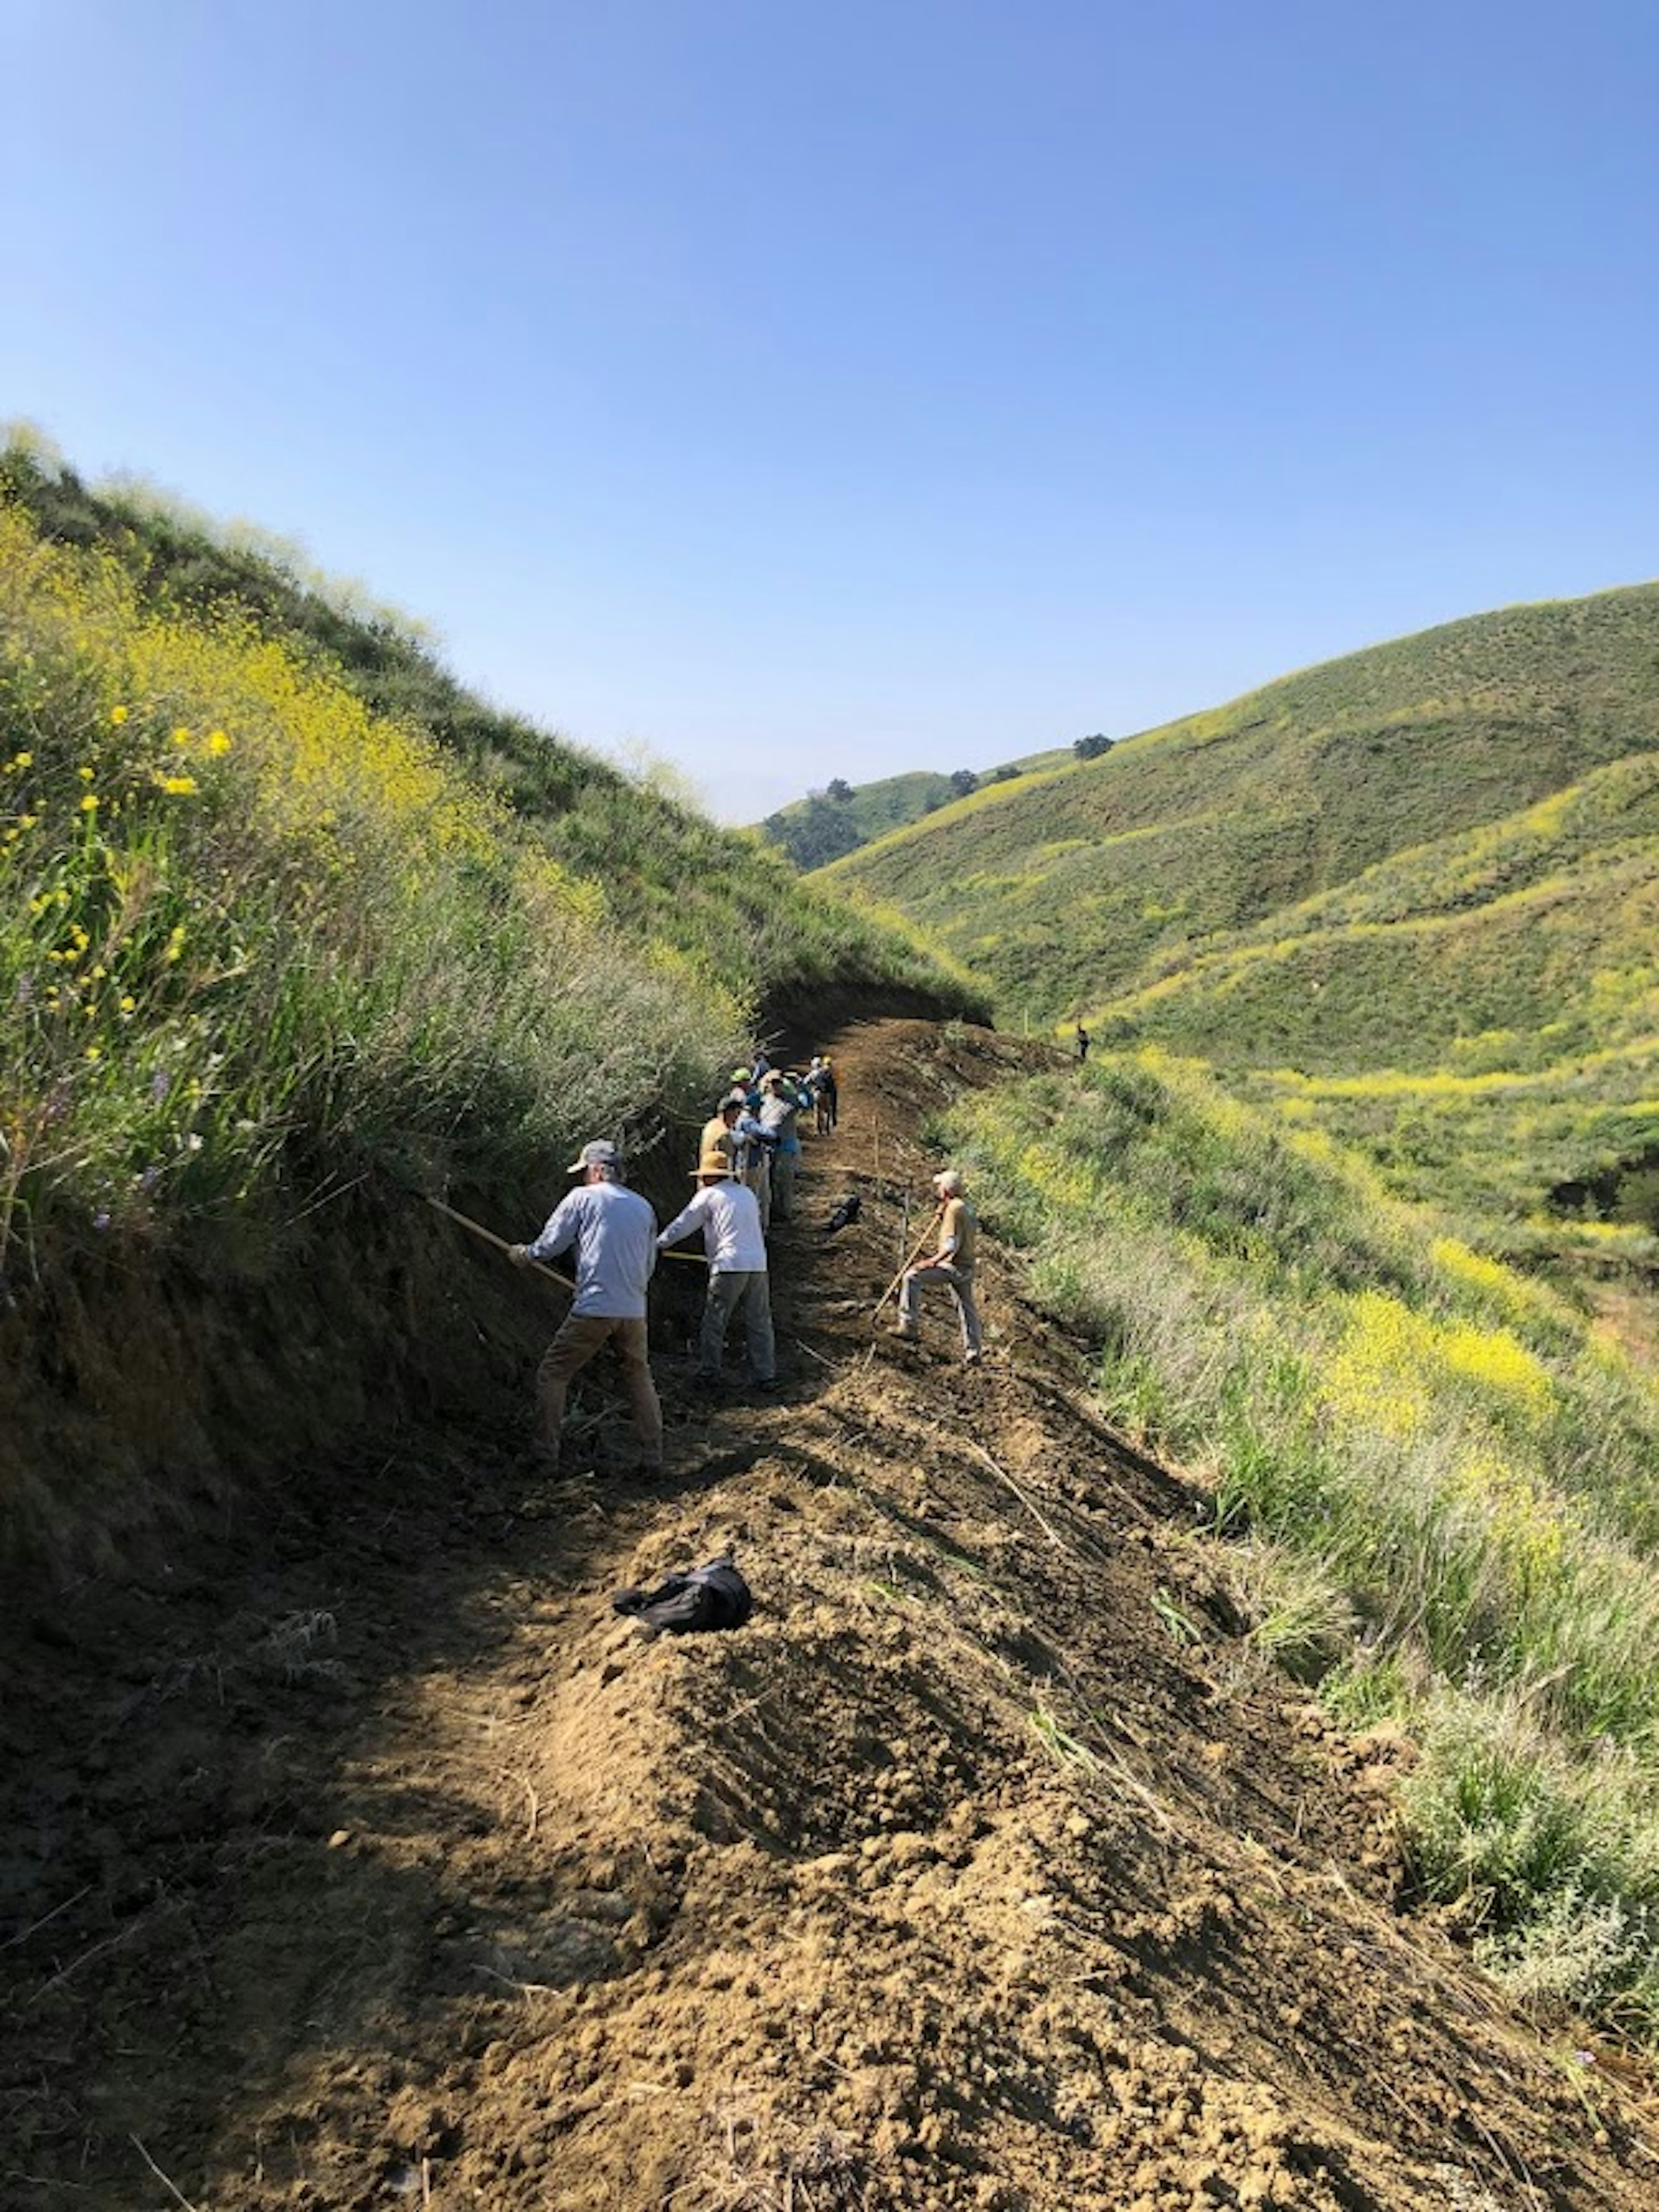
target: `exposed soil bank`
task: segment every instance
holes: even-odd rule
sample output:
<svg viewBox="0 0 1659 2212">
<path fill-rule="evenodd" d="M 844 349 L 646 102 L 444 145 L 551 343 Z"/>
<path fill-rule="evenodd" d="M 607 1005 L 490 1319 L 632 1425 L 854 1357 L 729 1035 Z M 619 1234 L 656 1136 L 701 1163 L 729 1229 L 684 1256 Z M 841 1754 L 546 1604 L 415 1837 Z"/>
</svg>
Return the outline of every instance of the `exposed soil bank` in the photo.
<svg viewBox="0 0 1659 2212">
<path fill-rule="evenodd" d="M 134 1576 L 101 1577 L 9 1616 L 0 1901 L 0 2201 L 21 2212 L 275 2212 L 275 2207 L 813 2212 L 857 2207 L 1463 2212 L 1638 2212 L 1659 2200 L 1651 2083 L 1608 2053 L 1576 2081 L 1432 1923 L 1401 1918 L 1388 1788 L 1402 1747 L 1336 1735 L 1296 1690 L 1250 1664 L 1180 1484 L 1121 1446 L 1091 1413 L 1073 1347 L 1021 1304 L 1014 1264 L 987 1254 L 988 1364 L 963 1370 L 936 1307 L 919 1353 L 873 1336 L 869 1310 L 897 1263 L 905 1186 L 922 1199 L 921 1115 L 1023 1057 L 1012 1042 L 888 1023 L 842 1038 L 842 1129 L 809 1150 L 804 1219 L 778 1239 L 776 1296 L 788 1382 L 778 1400 L 696 1401 L 680 1356 L 661 1360 L 672 1467 L 649 1488 L 605 1474 L 603 1373 L 590 1382 L 567 1479 L 551 1488 L 521 1470 L 523 1371 L 505 1376 L 494 1424 L 447 1394 L 452 1350 L 434 1340 L 418 1402 L 398 1384 L 376 1451 L 228 1501 Z M 735 1545 L 760 1607 L 732 1636 L 644 1643 L 609 1610 L 608 1590 Z M 456 1329 L 476 1297 L 530 1343 L 558 1314 L 454 1241 L 447 1246 Z M 669 1269 L 664 1333 L 684 1335 L 696 1277 Z M 818 1225 L 849 1183 L 866 1194 L 860 1223 L 831 1240 Z M 420 1310 L 405 1319 L 409 1376 L 423 1346 Z"/>
</svg>

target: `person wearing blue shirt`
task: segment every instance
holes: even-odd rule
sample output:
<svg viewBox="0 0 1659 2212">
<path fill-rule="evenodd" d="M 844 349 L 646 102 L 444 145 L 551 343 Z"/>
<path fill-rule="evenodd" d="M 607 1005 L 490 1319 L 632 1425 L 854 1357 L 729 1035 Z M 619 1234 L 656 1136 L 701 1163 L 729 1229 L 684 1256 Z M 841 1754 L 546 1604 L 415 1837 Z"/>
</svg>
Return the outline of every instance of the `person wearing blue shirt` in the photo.
<svg viewBox="0 0 1659 2212">
<path fill-rule="evenodd" d="M 657 1471 L 663 1464 L 663 1426 L 660 1406 L 648 1365 L 646 1293 L 657 1257 L 657 1217 L 647 1199 L 626 1188 L 617 1146 L 600 1139 L 586 1146 L 568 1172 L 582 1175 L 582 1183 L 562 1200 L 532 1243 L 509 1247 L 511 1257 L 520 1266 L 553 1259 L 574 1248 L 577 1285 L 570 1312 L 552 1341 L 538 1370 L 539 1448 L 548 1466 L 557 1469 L 566 1400 L 570 1382 L 607 1342 L 614 1342 L 620 1355 L 641 1466 Z"/>
</svg>

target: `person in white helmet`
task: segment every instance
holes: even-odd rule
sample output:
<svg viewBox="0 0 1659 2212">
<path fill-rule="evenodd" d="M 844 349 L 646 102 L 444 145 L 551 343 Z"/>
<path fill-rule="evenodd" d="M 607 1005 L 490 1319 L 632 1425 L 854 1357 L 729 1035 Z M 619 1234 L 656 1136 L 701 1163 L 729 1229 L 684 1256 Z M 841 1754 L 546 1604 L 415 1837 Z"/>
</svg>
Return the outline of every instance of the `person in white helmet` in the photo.
<svg viewBox="0 0 1659 2212">
<path fill-rule="evenodd" d="M 958 1170 L 943 1170 L 932 1179 L 939 1204 L 933 1251 L 921 1255 L 903 1275 L 899 1293 L 899 1319 L 894 1335 L 914 1340 L 920 1336 L 920 1292 L 927 1285 L 943 1284 L 951 1289 L 959 1318 L 965 1363 L 977 1364 L 982 1355 L 981 1329 L 972 1295 L 978 1224 L 964 1194 L 963 1178 Z"/>
</svg>

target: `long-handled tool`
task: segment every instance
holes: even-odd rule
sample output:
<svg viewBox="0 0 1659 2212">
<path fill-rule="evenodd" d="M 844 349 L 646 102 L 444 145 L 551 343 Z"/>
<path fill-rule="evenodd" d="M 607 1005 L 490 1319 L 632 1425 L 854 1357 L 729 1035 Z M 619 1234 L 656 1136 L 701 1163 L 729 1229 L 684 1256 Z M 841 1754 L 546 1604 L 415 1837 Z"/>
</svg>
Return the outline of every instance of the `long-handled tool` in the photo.
<svg viewBox="0 0 1659 2212">
<path fill-rule="evenodd" d="M 905 1276 L 927 1243 L 943 1218 L 945 1209 L 941 1206 L 934 1213 L 902 1266 L 884 1292 L 872 1316 L 872 1322 L 878 1317 L 888 1301 L 899 1288 Z"/>
<path fill-rule="evenodd" d="M 422 1194 L 427 1203 L 438 1212 L 466 1229 L 499 1250 L 510 1255 L 514 1249 L 511 1243 L 441 1200 L 428 1194 Z M 568 1290 L 574 1290 L 574 1280 L 538 1260 L 527 1262 L 532 1271 L 543 1274 Z"/>
<path fill-rule="evenodd" d="M 504 1253 L 511 1254 L 513 1248 L 509 1243 L 443 1201 L 428 1194 L 421 1194 L 428 1204 Z M 575 1288 L 572 1279 L 559 1271 L 540 1261 L 530 1261 L 532 1272 L 541 1273 L 567 1289 Z M 659 1257 L 685 1261 L 700 1265 L 707 1266 L 706 1255 L 670 1250 L 659 1254 Z"/>
</svg>

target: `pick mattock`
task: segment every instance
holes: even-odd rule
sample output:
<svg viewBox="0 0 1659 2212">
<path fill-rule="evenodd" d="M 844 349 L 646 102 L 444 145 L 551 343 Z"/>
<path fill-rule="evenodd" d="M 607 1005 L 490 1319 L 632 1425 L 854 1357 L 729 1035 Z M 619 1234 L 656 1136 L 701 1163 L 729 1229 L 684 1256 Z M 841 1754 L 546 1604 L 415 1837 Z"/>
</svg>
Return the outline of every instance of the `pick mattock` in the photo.
<svg viewBox="0 0 1659 2212">
<path fill-rule="evenodd" d="M 906 1274 L 927 1245 L 944 1218 L 945 1208 L 941 1206 L 935 1212 L 907 1259 L 884 1291 L 872 1316 L 872 1322 L 878 1318 L 886 1304 L 899 1288 Z"/>
</svg>

